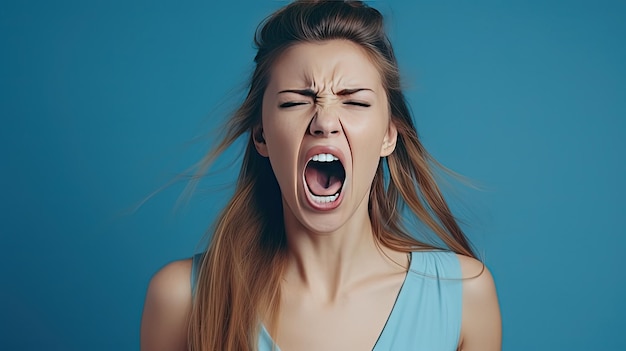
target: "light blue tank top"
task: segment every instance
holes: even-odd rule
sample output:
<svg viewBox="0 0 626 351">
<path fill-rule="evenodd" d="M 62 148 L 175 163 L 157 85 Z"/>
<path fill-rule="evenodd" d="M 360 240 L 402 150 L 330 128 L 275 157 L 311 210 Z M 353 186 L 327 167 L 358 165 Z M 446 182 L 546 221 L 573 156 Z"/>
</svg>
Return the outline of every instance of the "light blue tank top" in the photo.
<svg viewBox="0 0 626 351">
<path fill-rule="evenodd" d="M 410 266 L 393 308 L 383 329 L 372 351 L 402 350 L 453 351 L 457 349 L 460 335 L 462 310 L 462 278 L 459 260 L 454 253 L 445 251 L 416 251 L 411 254 Z M 280 351 L 265 328 L 261 326 L 258 347 L 259 351 Z M 193 256 L 193 261 L 191 281 L 193 291 L 195 287 L 196 277 L 201 254 Z"/>
</svg>

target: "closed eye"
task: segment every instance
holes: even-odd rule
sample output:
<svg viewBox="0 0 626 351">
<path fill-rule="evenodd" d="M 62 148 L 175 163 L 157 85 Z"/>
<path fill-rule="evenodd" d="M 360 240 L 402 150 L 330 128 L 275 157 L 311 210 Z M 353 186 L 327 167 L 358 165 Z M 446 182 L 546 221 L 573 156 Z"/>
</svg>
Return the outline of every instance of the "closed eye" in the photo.
<svg viewBox="0 0 626 351">
<path fill-rule="evenodd" d="M 305 102 L 284 102 L 286 103 L 282 103 L 278 106 L 281 108 L 287 108 L 295 106 L 304 105 L 309 103 Z"/>
<path fill-rule="evenodd" d="M 367 103 L 363 102 L 355 101 L 345 101 L 344 104 L 356 106 L 365 107 L 370 107 L 371 105 Z"/>
</svg>

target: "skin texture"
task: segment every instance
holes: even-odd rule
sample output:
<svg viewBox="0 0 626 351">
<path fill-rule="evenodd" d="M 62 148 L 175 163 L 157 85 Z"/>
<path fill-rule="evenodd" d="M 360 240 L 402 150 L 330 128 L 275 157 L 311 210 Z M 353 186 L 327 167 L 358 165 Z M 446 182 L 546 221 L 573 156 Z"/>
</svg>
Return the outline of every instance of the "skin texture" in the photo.
<svg viewBox="0 0 626 351">
<path fill-rule="evenodd" d="M 275 62 L 263 100 L 262 124 L 254 131 L 257 151 L 269 159 L 281 189 L 289 254 L 283 281 L 278 324 L 272 325 L 264 318 L 265 326 L 273 332 L 272 337 L 283 351 L 298 350 L 371 350 L 383 328 L 406 274 L 408 259 L 406 254 L 377 246 L 374 240 L 368 212 L 368 195 L 379 160 L 394 151 L 397 133 L 390 116 L 388 103 L 378 70 L 363 49 L 350 41 L 332 40 L 320 43 L 300 43 L 286 50 Z M 142 325 L 142 350 L 182 350 L 186 348 L 187 318 L 191 307 L 190 264 L 188 260 L 171 263 L 155 275 L 148 290 Z M 492 277 L 480 261 L 459 255 L 464 278 L 462 330 L 459 349 L 474 351 L 500 350 L 501 337 L 499 308 Z M 319 150 L 336 155 L 342 162 L 346 175 L 340 200 L 331 208 L 313 204 L 304 177 L 305 166 L 312 153 Z"/>
</svg>

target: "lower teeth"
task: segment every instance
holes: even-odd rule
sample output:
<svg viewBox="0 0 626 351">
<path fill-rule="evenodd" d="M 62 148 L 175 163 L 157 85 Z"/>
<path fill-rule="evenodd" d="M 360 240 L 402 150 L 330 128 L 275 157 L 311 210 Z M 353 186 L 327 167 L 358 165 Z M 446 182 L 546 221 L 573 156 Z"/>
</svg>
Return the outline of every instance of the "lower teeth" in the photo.
<svg viewBox="0 0 626 351">
<path fill-rule="evenodd" d="M 327 203 L 335 201 L 338 198 L 339 194 L 338 192 L 337 194 L 329 196 L 319 196 L 313 195 L 311 194 L 313 200 L 318 203 Z"/>
</svg>

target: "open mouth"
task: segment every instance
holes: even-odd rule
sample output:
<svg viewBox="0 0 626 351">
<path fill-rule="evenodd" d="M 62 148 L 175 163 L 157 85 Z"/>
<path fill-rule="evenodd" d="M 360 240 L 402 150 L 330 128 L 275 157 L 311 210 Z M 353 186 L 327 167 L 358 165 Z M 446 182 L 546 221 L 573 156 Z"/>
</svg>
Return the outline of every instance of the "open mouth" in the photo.
<svg viewBox="0 0 626 351">
<path fill-rule="evenodd" d="M 305 180 L 308 188 L 311 194 L 312 200 L 319 204 L 331 203 L 337 200 L 340 194 L 346 176 L 344 167 L 337 157 L 331 154 L 325 153 L 321 153 L 313 156 L 309 159 L 305 168 Z"/>
</svg>

